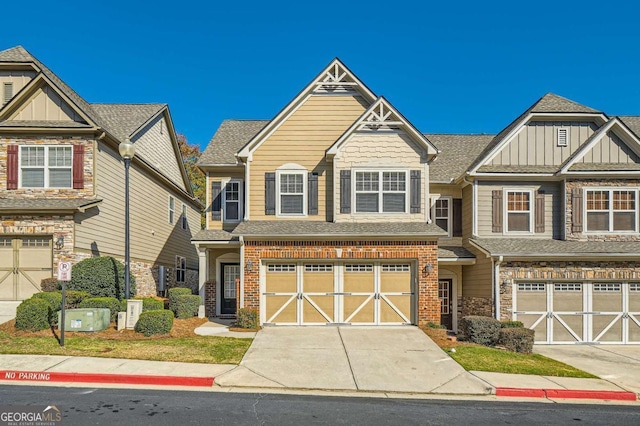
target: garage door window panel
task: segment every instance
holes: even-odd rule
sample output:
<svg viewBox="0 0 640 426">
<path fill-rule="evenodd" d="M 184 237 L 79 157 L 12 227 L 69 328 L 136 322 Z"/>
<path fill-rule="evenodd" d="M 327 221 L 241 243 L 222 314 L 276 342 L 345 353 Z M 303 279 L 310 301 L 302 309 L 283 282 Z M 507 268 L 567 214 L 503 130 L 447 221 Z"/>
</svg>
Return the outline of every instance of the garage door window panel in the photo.
<svg viewBox="0 0 640 426">
<path fill-rule="evenodd" d="M 637 207 L 638 189 L 626 189 L 622 190 L 616 189 L 585 189 L 585 208 L 587 232 L 608 233 L 613 233 L 638 232 L 638 216 Z"/>
</svg>

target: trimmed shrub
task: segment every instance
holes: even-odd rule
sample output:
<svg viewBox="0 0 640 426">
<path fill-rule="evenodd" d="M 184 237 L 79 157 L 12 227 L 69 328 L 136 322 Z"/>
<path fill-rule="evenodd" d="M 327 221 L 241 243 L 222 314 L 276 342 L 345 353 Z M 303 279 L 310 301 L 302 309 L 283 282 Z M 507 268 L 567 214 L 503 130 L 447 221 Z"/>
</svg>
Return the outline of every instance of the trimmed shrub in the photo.
<svg viewBox="0 0 640 426">
<path fill-rule="evenodd" d="M 176 300 L 178 296 L 183 295 L 192 295 L 193 293 L 191 289 L 182 287 L 176 287 L 168 290 L 169 305 L 169 309 L 175 313 L 177 308 L 176 304 Z"/>
<path fill-rule="evenodd" d="M 46 300 L 42 298 L 31 298 L 26 300 L 25 300 L 17 307 L 15 324 L 15 328 L 20 330 L 37 331 L 50 328 L 50 323 L 49 321 L 51 308 Z"/>
<path fill-rule="evenodd" d="M 112 257 L 99 257 L 86 259 L 72 266 L 72 280 L 68 283 L 67 288 L 71 290 L 78 290 L 85 291 L 96 297 L 114 297 L 118 299 L 123 299 L 125 290 L 124 279 L 124 265 Z M 136 291 L 135 282 L 135 278 L 131 274 L 130 283 L 130 294 L 134 296 Z"/>
<path fill-rule="evenodd" d="M 240 308 L 237 313 L 237 319 L 236 324 L 239 328 L 250 329 L 256 329 L 259 327 L 258 320 L 258 314 L 256 310 L 247 308 Z"/>
<path fill-rule="evenodd" d="M 83 291 L 73 290 L 66 290 L 65 301 L 65 305 L 66 309 L 73 309 L 78 308 L 80 303 L 85 299 L 92 298 L 91 294 Z M 61 290 L 59 293 L 61 294 Z"/>
<path fill-rule="evenodd" d="M 85 299 L 77 306 L 80 308 L 106 308 L 110 309 L 110 321 L 114 322 L 117 318 L 117 315 L 120 310 L 121 305 L 119 300 L 113 297 L 95 297 Z"/>
<path fill-rule="evenodd" d="M 151 311 L 142 312 L 134 328 L 135 331 L 141 333 L 146 337 L 157 334 L 165 334 L 169 333 L 173 325 L 174 313 L 168 310 L 149 310 Z"/>
<path fill-rule="evenodd" d="M 57 279 L 58 278 L 52 277 L 50 278 L 46 278 L 41 280 L 41 290 L 44 292 L 53 292 L 60 289 L 61 285 Z"/>
<path fill-rule="evenodd" d="M 499 345 L 504 347 L 509 351 L 527 354 L 532 353 L 535 331 L 527 328 L 504 328 L 500 330 L 499 337 Z"/>
<path fill-rule="evenodd" d="M 462 318 L 460 325 L 460 330 L 465 339 L 480 344 L 488 346 L 493 346 L 498 341 L 501 328 L 499 321 L 491 317 L 479 316 L 467 316 Z"/>
<path fill-rule="evenodd" d="M 35 293 L 31 298 L 37 298 L 46 301 L 49 306 L 49 324 L 53 325 L 57 324 L 57 312 L 61 310 L 62 302 L 62 297 L 61 293 L 57 292 L 42 292 L 40 293 Z"/>
<path fill-rule="evenodd" d="M 523 328 L 524 326 L 524 324 L 520 321 L 502 321 L 500 324 L 501 328 Z"/>
<path fill-rule="evenodd" d="M 200 304 L 201 306 L 202 301 L 201 297 L 197 295 L 185 294 L 181 294 L 175 298 L 175 316 L 180 319 L 186 319 L 194 317 L 198 312 Z"/>
<path fill-rule="evenodd" d="M 143 312 L 147 311 L 156 310 L 163 310 L 164 308 L 164 301 L 151 297 L 144 297 L 146 298 L 142 298 L 143 304 Z"/>
</svg>

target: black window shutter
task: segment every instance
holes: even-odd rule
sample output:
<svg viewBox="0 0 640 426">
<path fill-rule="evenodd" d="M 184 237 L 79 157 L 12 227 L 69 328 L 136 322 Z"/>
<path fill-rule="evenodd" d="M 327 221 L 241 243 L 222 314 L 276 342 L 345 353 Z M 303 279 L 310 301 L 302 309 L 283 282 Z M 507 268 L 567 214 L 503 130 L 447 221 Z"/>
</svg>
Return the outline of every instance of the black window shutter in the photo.
<svg viewBox="0 0 640 426">
<path fill-rule="evenodd" d="M 266 172 L 265 175 L 265 215 L 275 215 L 276 205 L 276 174 L 272 172 Z"/>
<path fill-rule="evenodd" d="M 212 182 L 211 187 L 212 204 L 211 207 L 211 219 L 214 221 L 221 221 L 221 206 L 222 200 L 221 202 L 222 197 L 221 192 L 222 187 L 221 186 L 221 182 Z"/>
<path fill-rule="evenodd" d="M 410 213 L 421 213 L 421 170 L 411 170 L 410 175 L 411 179 L 410 186 L 410 198 L 411 202 L 410 207 Z"/>
<path fill-rule="evenodd" d="M 340 213 L 351 213 L 351 170 L 340 170 Z"/>
<path fill-rule="evenodd" d="M 543 190 L 539 190 L 536 194 L 535 203 L 535 210 L 534 214 L 535 218 L 534 223 L 535 221 L 535 233 L 545 233 L 545 194 Z"/>
<path fill-rule="evenodd" d="M 503 194 L 502 190 L 493 190 L 492 193 L 492 233 L 498 233 L 503 231 Z"/>
<path fill-rule="evenodd" d="M 453 223 L 452 236 L 455 237 L 462 237 L 462 199 L 454 198 L 452 204 L 452 209 L 453 207 L 452 214 Z"/>
<path fill-rule="evenodd" d="M 318 174 L 314 173 L 308 173 L 308 215 L 318 215 Z"/>
</svg>

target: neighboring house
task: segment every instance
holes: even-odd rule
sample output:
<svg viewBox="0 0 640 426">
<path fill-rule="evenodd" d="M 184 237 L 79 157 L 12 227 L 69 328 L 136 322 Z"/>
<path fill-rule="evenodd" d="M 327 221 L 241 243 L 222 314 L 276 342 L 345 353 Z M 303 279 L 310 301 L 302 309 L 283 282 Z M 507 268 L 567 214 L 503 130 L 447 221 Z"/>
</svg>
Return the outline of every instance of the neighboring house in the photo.
<svg viewBox="0 0 640 426">
<path fill-rule="evenodd" d="M 26 50 L 20 46 L 0 52 L 0 210 L 0 300 L 23 300 L 40 290 L 40 280 L 54 275 L 59 261 L 78 261 L 88 257 L 109 255 L 123 261 L 124 247 L 124 167 L 117 146 L 129 137 L 137 149 L 130 170 L 131 272 L 137 277 L 138 294 L 156 294 L 159 265 L 169 269 L 169 285 L 197 286 L 197 254 L 190 242 L 192 235 L 200 229 L 200 204 L 194 197 L 182 161 L 168 107 L 164 104 L 89 104 Z"/>
<path fill-rule="evenodd" d="M 429 164 L 437 153 L 435 146 L 385 99 L 376 95 L 336 58 L 270 121 L 246 121 L 232 120 L 223 122 L 197 164 L 207 175 L 207 227 L 192 239 L 200 254 L 201 293 L 206 299 L 207 315 L 233 315 L 242 307 L 259 310 L 260 324 L 413 324 L 440 321 L 440 302 L 438 298 L 438 255 L 437 238 L 445 233 L 429 220 Z"/>
</svg>

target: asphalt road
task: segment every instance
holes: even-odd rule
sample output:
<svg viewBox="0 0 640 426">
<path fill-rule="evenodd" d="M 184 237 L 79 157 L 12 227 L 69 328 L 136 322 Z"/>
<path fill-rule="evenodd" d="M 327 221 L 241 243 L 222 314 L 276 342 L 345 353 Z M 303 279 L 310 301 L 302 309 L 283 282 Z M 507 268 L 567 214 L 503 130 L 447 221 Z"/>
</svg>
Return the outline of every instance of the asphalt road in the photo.
<svg viewBox="0 0 640 426">
<path fill-rule="evenodd" d="M 321 424 L 336 425 L 470 425 L 478 426 L 491 425 L 640 425 L 640 406 L 552 404 L 538 403 L 387 399 L 306 396 L 292 395 L 164 391 L 149 390 L 0 386 L 0 405 L 54 405 L 64 413 L 62 425 L 153 425 L 157 426 L 212 425 L 276 425 L 280 426 Z"/>
</svg>

